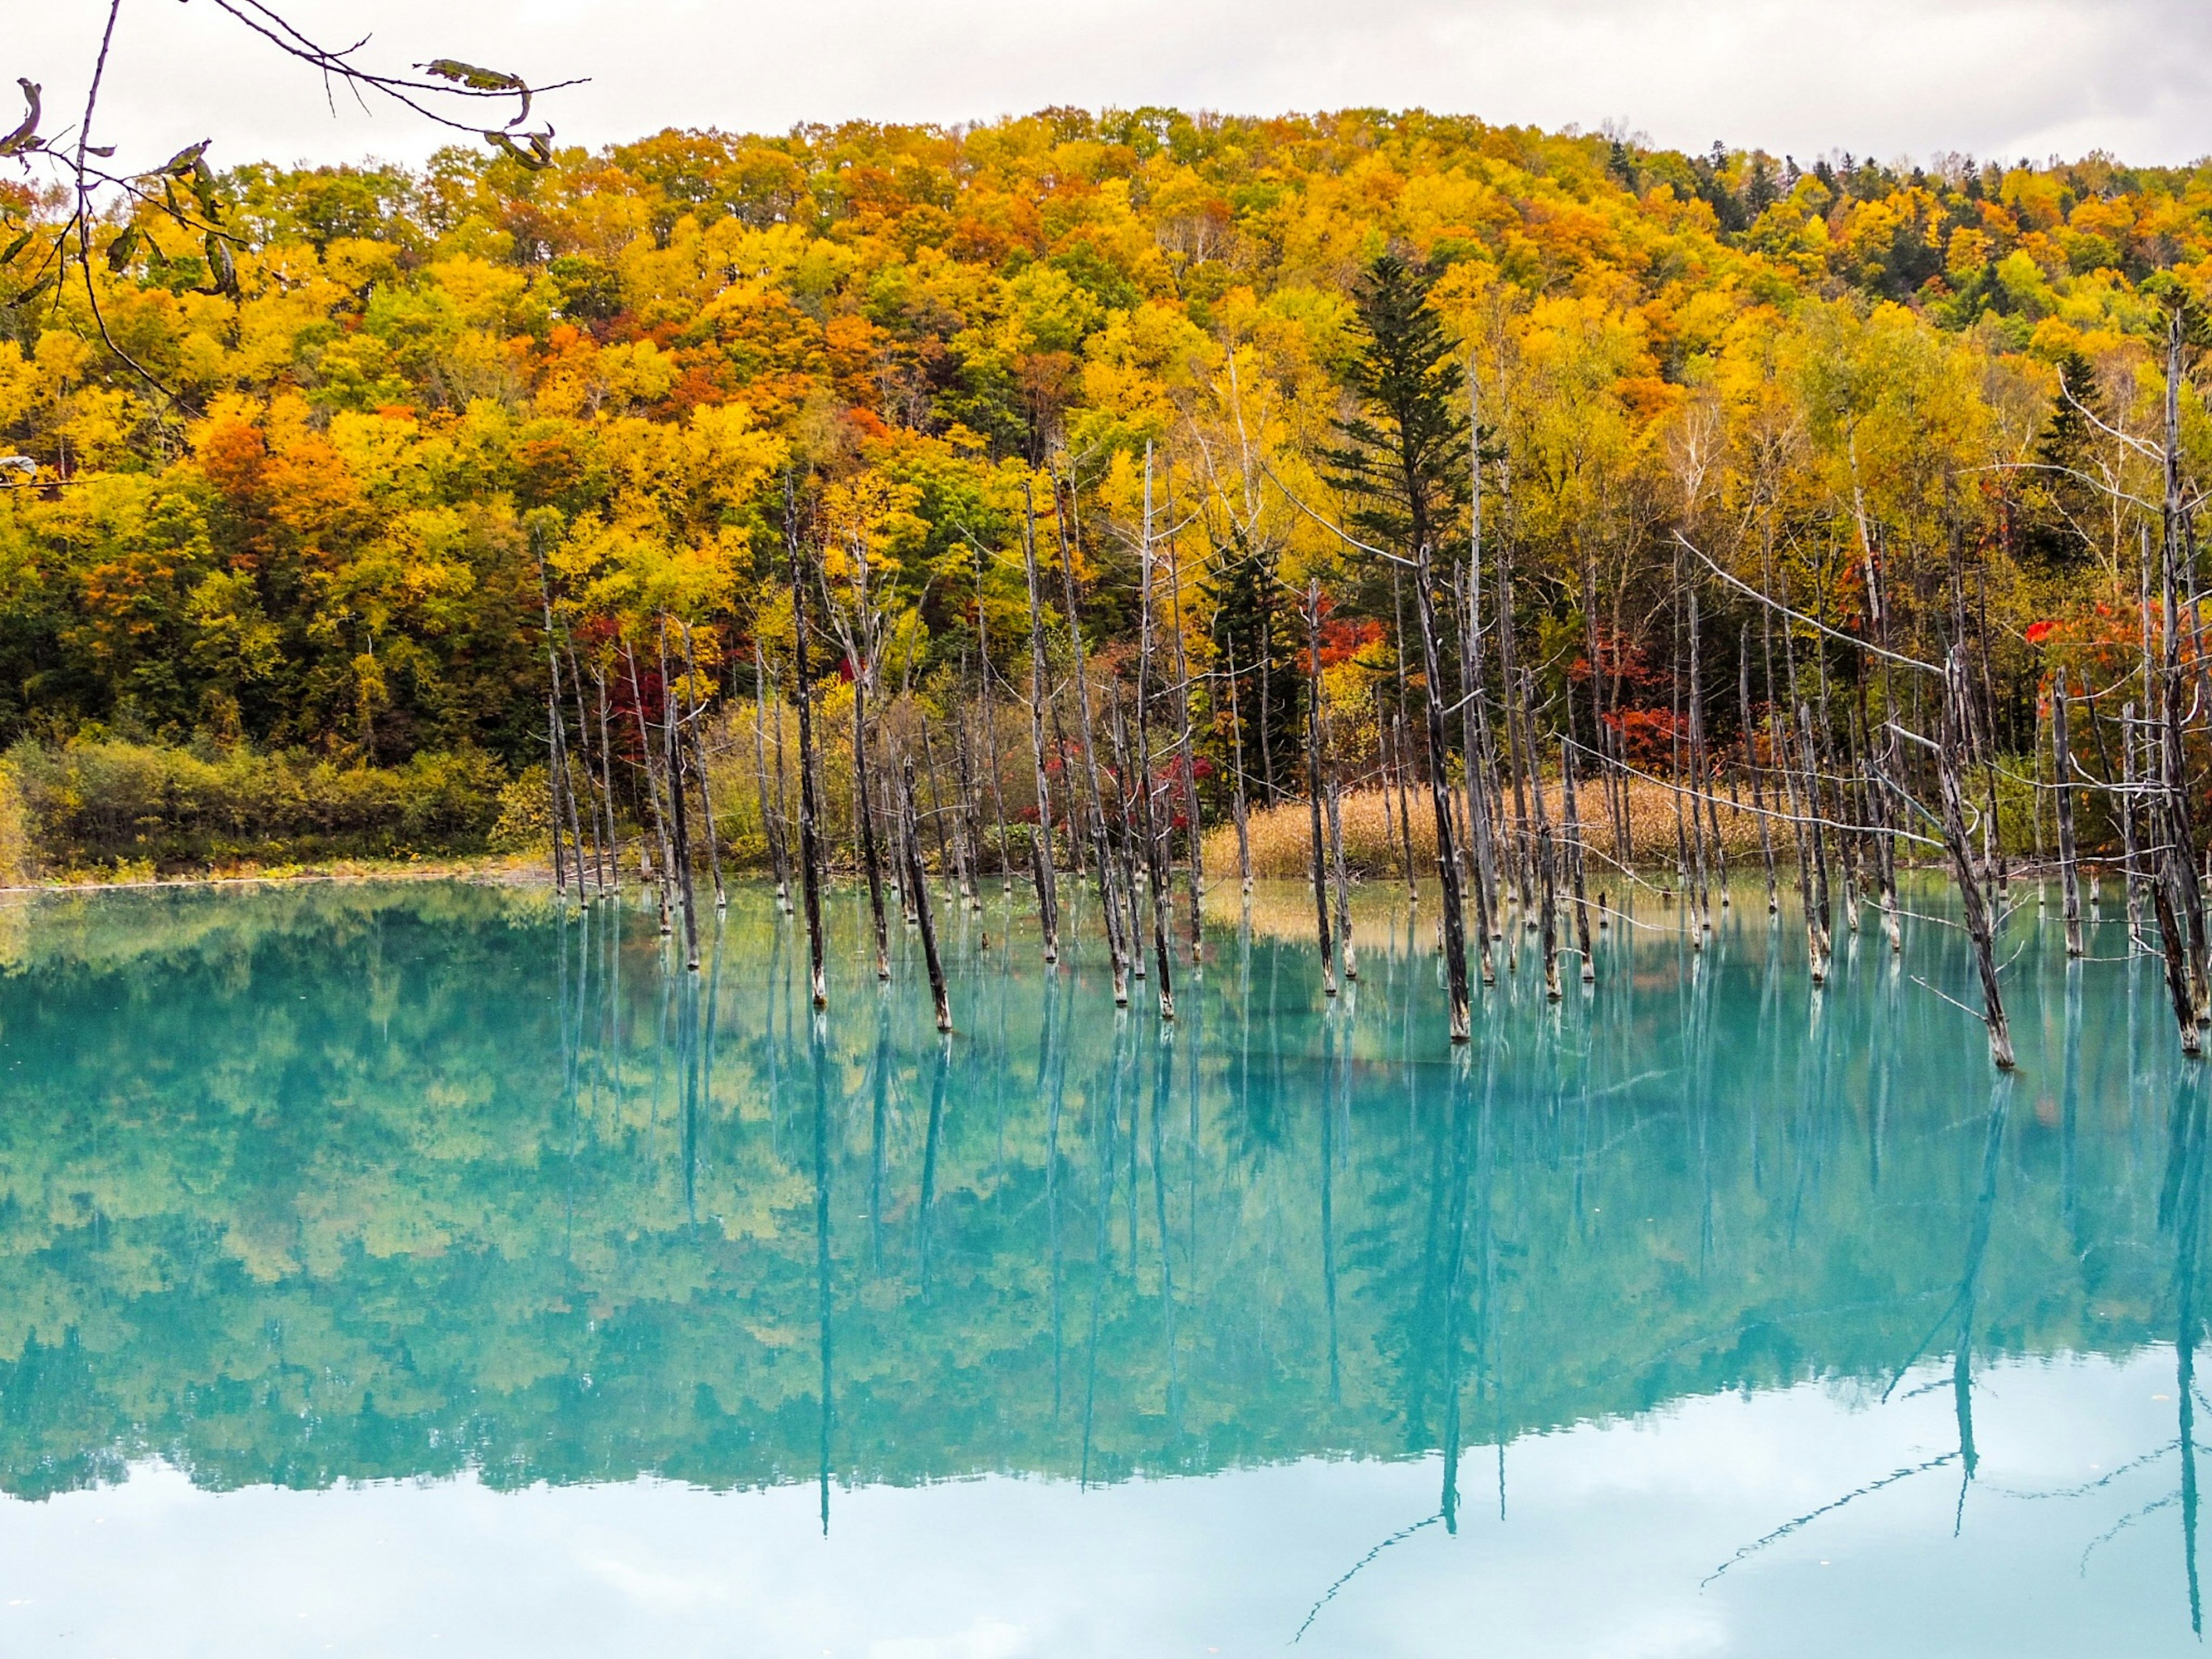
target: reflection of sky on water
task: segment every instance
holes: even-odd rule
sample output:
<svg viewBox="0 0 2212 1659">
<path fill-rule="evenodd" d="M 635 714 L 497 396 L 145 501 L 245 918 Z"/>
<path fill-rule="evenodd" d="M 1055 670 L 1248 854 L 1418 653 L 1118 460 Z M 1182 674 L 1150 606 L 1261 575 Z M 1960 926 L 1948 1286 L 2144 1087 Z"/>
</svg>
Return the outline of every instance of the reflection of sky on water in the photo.
<svg viewBox="0 0 2212 1659">
<path fill-rule="evenodd" d="M 2175 1334 L 2199 1331 L 2208 1110 L 2175 1058 L 2154 964 L 2125 963 L 2112 912 L 2081 963 L 2024 902 L 2008 976 L 2021 1073 L 1994 1084 L 1978 1027 L 1915 981 L 1959 988 L 1971 973 L 1957 932 L 1914 921 L 1903 958 L 1847 933 L 1828 990 L 1808 991 L 1799 928 L 1745 904 L 1697 951 L 1664 906 L 1600 942 L 1598 985 L 1549 1006 L 1529 939 L 1480 1003 L 1468 1062 L 1450 1060 L 1426 917 L 1373 907 L 1358 986 L 1324 1003 L 1294 889 L 1214 929 L 1170 1035 L 1146 1004 L 1115 1014 L 1092 938 L 1048 979 L 1025 926 L 1000 909 L 945 927 L 957 1037 L 936 1039 L 908 935 L 880 989 L 852 893 L 832 903 L 831 1016 L 809 1018 L 800 935 L 755 891 L 741 892 L 696 978 L 670 971 L 647 917 L 557 922 L 541 898 L 429 885 L 50 902 L 0 923 L 0 1652 L 866 1654 L 886 1659 L 1294 1650 L 1350 1656 L 2162 1652 L 2194 1644 L 2196 1494 L 2175 1443 L 2196 1433 Z"/>
<path fill-rule="evenodd" d="M 9 1652 L 863 1656 L 867 1659 L 1118 1659 L 1126 1655 L 1547 1656 L 2165 1654 L 2192 1650 L 2172 1507 L 2142 1513 L 2174 1491 L 2172 1352 L 2145 1348 L 2130 1359 L 2005 1360 L 1977 1380 L 1979 1465 L 1962 1510 L 1948 1365 L 1920 1367 L 1885 1405 L 1851 1388 L 1816 1385 L 1684 1401 L 1643 1418 L 1527 1437 L 1508 1449 L 1504 1521 L 1499 1522 L 1493 1449 L 1468 1451 L 1458 1535 L 1435 1522 L 1439 1463 L 1325 1461 L 1081 1490 L 1073 1482 L 995 1476 L 920 1487 L 836 1491 L 826 1540 L 808 1486 L 717 1495 L 660 1481 L 491 1492 L 473 1480 L 206 1494 L 174 1471 L 143 1465 L 121 1486 L 0 1508 L 0 1642 Z M 1776 1529 L 1890 1474 L 1949 1454 L 1953 1461 L 1879 1488 L 1713 1571 Z M 1295 1649 L 1290 1640 L 1338 1580 Z"/>
</svg>

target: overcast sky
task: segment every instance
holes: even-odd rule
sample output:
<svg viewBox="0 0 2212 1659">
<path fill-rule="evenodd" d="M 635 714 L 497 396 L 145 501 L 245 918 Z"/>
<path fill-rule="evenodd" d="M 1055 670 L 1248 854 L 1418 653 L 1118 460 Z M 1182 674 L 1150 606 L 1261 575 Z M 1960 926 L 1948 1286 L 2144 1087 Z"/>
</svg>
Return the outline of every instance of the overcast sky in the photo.
<svg viewBox="0 0 2212 1659">
<path fill-rule="evenodd" d="M 2193 0 L 826 0 L 750 5 L 723 0 L 273 0 L 303 31 L 331 42 L 374 33 L 366 56 L 383 68 L 442 55 L 512 69 L 540 82 L 578 75 L 590 82 L 545 100 L 562 141 L 600 144 L 672 125 L 774 132 L 810 120 L 971 121 L 1046 106 L 1162 104 L 1247 113 L 1413 105 L 1553 128 L 1615 122 L 1665 145 L 1702 149 L 1717 138 L 1807 159 L 1838 149 L 1918 160 L 1947 151 L 2040 159 L 2102 148 L 2138 162 L 2182 163 L 2212 150 L 2212 5 Z M 124 162 L 212 134 L 220 161 L 419 159 L 437 140 L 403 112 L 330 112 L 316 78 L 273 52 L 204 0 L 125 0 L 95 138 L 121 143 Z M 55 129 L 79 109 L 106 9 L 104 0 L 7 0 L 0 72 L 44 82 Z"/>
</svg>

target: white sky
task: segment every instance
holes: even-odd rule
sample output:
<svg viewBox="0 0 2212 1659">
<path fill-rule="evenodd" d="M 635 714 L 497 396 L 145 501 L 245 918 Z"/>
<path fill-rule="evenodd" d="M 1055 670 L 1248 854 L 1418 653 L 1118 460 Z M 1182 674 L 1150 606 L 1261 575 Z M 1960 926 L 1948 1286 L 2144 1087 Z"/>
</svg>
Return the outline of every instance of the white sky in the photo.
<svg viewBox="0 0 2212 1659">
<path fill-rule="evenodd" d="M 1634 1656 L 1638 1659 L 1839 1659 L 1899 1653 L 1991 1659 L 2052 1654 L 2202 1655 L 2189 1629 L 2174 1460 L 2155 1452 L 2173 1436 L 2173 1352 L 2146 1347 L 2123 1359 L 2052 1357 L 1987 1362 L 1976 1373 L 1977 1486 L 1963 1498 L 1955 1463 L 1885 1485 L 1708 1575 L 1784 1522 L 1958 1447 L 1948 1360 L 1923 1363 L 1884 1404 L 1847 1380 L 1686 1400 L 1627 1421 L 1523 1436 L 1507 1451 L 1508 1516 L 1497 1514 L 1494 1450 L 1467 1449 L 1459 1535 L 1434 1524 L 1443 1467 L 1436 1456 L 1393 1463 L 1322 1460 L 1100 1487 L 1008 1475 L 832 1491 L 830 1535 L 822 1536 L 811 1482 L 719 1493 L 653 1480 L 495 1492 L 476 1480 L 395 1480 L 321 1491 L 197 1489 L 177 1471 L 143 1464 L 125 1483 L 29 1503 L 0 1497 L 0 1643 L 9 1655 L 265 1654 L 547 1659 L 574 1655 L 830 1655 L 834 1659 L 1425 1659 Z M 1297 1647 L 1288 1640 L 1333 1583 L 1338 1587 Z"/>
<path fill-rule="evenodd" d="M 973 120 L 1060 105 L 1162 104 L 1256 114 L 1368 105 L 1423 107 L 1553 127 L 1616 121 L 1665 145 L 1701 149 L 1717 138 L 1808 158 L 1840 148 L 1892 159 L 1957 150 L 2008 158 L 2108 149 L 2130 161 L 2176 164 L 2212 153 L 2212 7 L 2192 0 L 848 0 L 746 6 L 711 0 L 273 0 L 307 33 L 335 42 L 375 32 L 368 55 L 385 68 L 442 55 L 512 69 L 540 81 L 583 74 L 591 82 L 547 100 L 562 141 L 599 144 L 673 125 L 779 132 L 804 119 Z M 438 139 L 401 112 L 330 114 L 319 82 L 202 0 L 125 0 L 97 137 L 124 144 L 118 161 L 148 166 L 190 140 L 213 134 L 218 161 L 420 158 Z M 46 85 L 54 129 L 76 117 L 106 11 L 105 0 L 4 0 L 0 78 L 24 75 Z"/>
</svg>

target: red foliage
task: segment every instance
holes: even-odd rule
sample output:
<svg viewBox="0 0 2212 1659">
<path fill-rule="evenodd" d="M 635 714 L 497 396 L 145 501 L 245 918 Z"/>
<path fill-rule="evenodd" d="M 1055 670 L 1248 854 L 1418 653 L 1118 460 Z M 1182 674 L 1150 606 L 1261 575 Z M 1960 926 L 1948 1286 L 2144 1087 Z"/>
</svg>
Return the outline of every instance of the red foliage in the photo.
<svg viewBox="0 0 2212 1659">
<path fill-rule="evenodd" d="M 1326 619 L 1321 630 L 1321 662 L 1324 668 L 1332 667 L 1355 658 L 1368 647 L 1378 643 L 1382 637 L 1382 625 L 1378 619 Z"/>
<path fill-rule="evenodd" d="M 1607 722 L 1618 733 L 1623 756 L 1632 764 L 1644 769 L 1672 764 L 1679 740 L 1686 743 L 1687 725 L 1668 708 L 1625 708 L 1606 716 Z"/>
</svg>

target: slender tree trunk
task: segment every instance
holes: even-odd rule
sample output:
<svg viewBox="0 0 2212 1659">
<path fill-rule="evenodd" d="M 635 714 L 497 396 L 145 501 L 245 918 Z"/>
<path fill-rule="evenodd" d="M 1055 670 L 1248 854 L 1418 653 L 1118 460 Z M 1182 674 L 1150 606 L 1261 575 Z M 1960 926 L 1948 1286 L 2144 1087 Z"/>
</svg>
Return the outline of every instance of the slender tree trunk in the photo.
<svg viewBox="0 0 2212 1659">
<path fill-rule="evenodd" d="M 2192 1019 L 2199 1028 L 2208 1022 L 2208 999 L 2212 999 L 2212 974 L 2208 973 L 2206 927 L 2187 784 L 2179 597 L 2194 562 L 2186 544 L 2187 529 L 2179 432 L 2179 386 L 2183 376 L 2184 323 L 2178 309 L 2170 324 L 2165 394 L 2164 492 L 2161 544 L 2161 781 L 2165 811 L 2166 877 L 2171 905 L 2184 931 Z"/>
<path fill-rule="evenodd" d="M 613 890 L 618 896 L 621 889 L 620 845 L 615 817 L 609 705 L 605 672 L 595 664 L 593 677 L 597 693 L 599 738 L 601 809 L 604 816 L 605 840 Z"/>
<path fill-rule="evenodd" d="M 1740 723 L 1744 754 L 1744 766 L 1749 778 L 1754 816 L 1758 823 L 1770 915 L 1778 911 L 1778 896 L 1771 832 L 1766 811 L 1748 694 L 1749 678 L 1748 623 L 1744 623 L 1740 638 L 1739 672 Z"/>
<path fill-rule="evenodd" d="M 688 822 L 684 752 L 680 732 L 681 720 L 669 688 L 665 617 L 659 625 L 659 651 L 663 703 L 662 720 L 665 771 L 669 782 L 673 852 L 684 925 L 687 970 L 697 971 L 701 962 Z"/>
<path fill-rule="evenodd" d="M 1049 688 L 1035 545 L 1035 514 L 1032 499 L 1025 514 L 1024 550 L 1029 605 L 1031 662 L 1030 701 L 1037 822 L 1032 860 L 1042 929 L 1043 960 L 1048 964 L 1056 963 L 1059 955 L 1058 915 L 1052 847 L 1052 803 L 1048 781 L 1045 732 L 1045 710 Z"/>
<path fill-rule="evenodd" d="M 1175 668 L 1176 672 L 1179 764 L 1185 811 L 1188 890 L 1189 900 L 1189 941 L 1194 979 L 1202 975 L 1204 860 L 1200 803 L 1196 782 L 1194 740 L 1190 694 L 1191 677 L 1181 601 L 1180 562 L 1176 538 L 1168 542 Z"/>
<path fill-rule="evenodd" d="M 1253 886 L 1253 878 L 1246 785 L 1246 757 L 1241 719 L 1241 687 L 1237 674 L 1232 641 L 1226 642 L 1226 670 L 1229 677 L 1234 761 L 1233 769 L 1233 811 L 1238 848 L 1241 890 L 1248 907 Z"/>
<path fill-rule="evenodd" d="M 697 772 L 702 820 L 718 913 L 727 908 L 727 898 L 720 860 L 704 736 L 703 706 L 692 699 L 691 689 L 697 679 L 690 626 L 687 623 L 680 624 L 686 672 L 686 702 L 690 708 L 687 720 L 692 737 L 692 758 Z"/>
<path fill-rule="evenodd" d="M 819 784 L 815 750 L 809 659 L 810 634 L 805 597 L 808 580 L 803 553 L 793 526 L 788 530 L 793 611 L 795 696 L 797 704 L 799 750 L 799 818 L 802 897 L 809 937 L 811 1000 L 817 1010 L 827 1006 L 821 897 L 821 851 L 819 842 Z"/>
<path fill-rule="evenodd" d="M 1497 868 L 1491 832 L 1492 816 L 1490 803 L 1488 750 L 1482 707 L 1484 686 L 1478 537 L 1468 580 L 1457 583 L 1462 611 L 1462 732 L 1466 761 L 1464 782 L 1469 834 L 1475 851 L 1473 871 L 1480 975 L 1486 986 L 1496 982 L 1492 945 L 1498 933 L 1495 914 Z"/>
<path fill-rule="evenodd" d="M 1100 902 L 1109 954 L 1110 977 L 1116 1006 L 1126 1006 L 1128 994 L 1128 958 L 1135 945 L 1123 932 L 1111 850 L 1111 833 L 1108 824 L 1097 758 L 1086 646 L 1082 631 L 1070 539 L 1058 507 L 1059 483 L 1055 480 L 1055 518 L 1063 597 L 1073 653 L 1079 718 L 1079 732 L 1084 759 L 1086 803 Z"/>
<path fill-rule="evenodd" d="M 875 954 L 876 975 L 879 981 L 890 979 L 887 923 L 880 854 L 875 830 L 871 786 L 866 712 L 869 684 L 873 673 L 872 650 L 861 658 L 857 648 L 853 666 L 853 811 L 855 835 L 868 891 Z M 859 601 L 861 613 L 855 633 L 865 639 L 868 628 L 865 589 Z"/>
<path fill-rule="evenodd" d="M 1544 958 L 1544 975 L 1547 1000 L 1559 1001 L 1562 994 L 1558 963 L 1559 953 L 1555 842 L 1549 822 L 1540 822 L 1537 828 L 1540 867 L 1540 939 Z"/>
<path fill-rule="evenodd" d="M 1436 825 L 1443 934 L 1449 1004 L 1449 1036 L 1454 1042 L 1468 1042 L 1471 1030 L 1464 915 L 1449 788 L 1433 564 L 1425 543 L 1415 547 L 1416 612 L 1423 653 L 1429 781 Z"/>
<path fill-rule="evenodd" d="M 1991 922 L 1972 856 L 1965 821 L 1960 760 L 1966 748 L 1967 684 L 1963 646 L 1954 645 L 1947 663 L 1943 740 L 1936 751 L 1944 838 L 1961 897 L 1966 927 L 1976 956 L 1992 1063 L 2008 1072 L 2014 1066 L 2014 1054 L 1995 963 Z"/>
<path fill-rule="evenodd" d="M 1139 635 L 1136 747 L 1133 772 L 1152 906 L 1160 1016 L 1164 1021 L 1175 1018 L 1170 940 L 1170 932 L 1171 878 L 1164 854 L 1165 831 L 1157 822 L 1149 714 L 1154 642 L 1152 447 L 1148 442 L 1145 460 L 1143 520 L 1139 553 Z"/>
<path fill-rule="evenodd" d="M 2063 664 L 2056 670 L 2052 702 L 2052 736 L 2056 790 L 2056 815 L 2067 949 L 2069 957 L 2080 957 L 2084 952 L 2076 856 L 2068 706 L 2068 680 Z"/>
<path fill-rule="evenodd" d="M 755 700 L 756 781 L 765 840 L 775 884 L 778 905 L 787 915 L 791 912 L 788 856 L 784 837 L 780 800 L 772 801 L 769 791 L 765 726 L 769 692 L 764 647 L 757 630 L 755 640 L 756 696 Z M 781 738 L 781 708 L 777 711 L 779 741 Z"/>
<path fill-rule="evenodd" d="M 596 781 L 591 757 L 591 729 L 583 690 L 583 684 L 572 636 L 564 635 L 563 653 L 568 666 L 568 684 L 577 719 L 577 749 L 580 751 L 580 766 L 570 768 L 572 813 L 576 799 L 573 773 L 580 769 L 585 781 L 583 817 L 588 824 L 591 843 L 592 885 L 602 895 L 607 890 L 606 848 L 600 834 L 600 816 L 597 805 L 591 800 Z M 579 828 L 580 845 L 583 829 Z"/>
<path fill-rule="evenodd" d="M 1320 707 L 1322 687 L 1321 676 L 1320 591 L 1317 580 L 1309 584 L 1307 600 L 1310 670 L 1308 689 L 1308 787 L 1311 850 L 1311 880 L 1316 910 L 1317 938 L 1320 951 L 1324 995 L 1338 994 L 1332 936 L 1323 814 L 1322 726 Z"/>
<path fill-rule="evenodd" d="M 561 777 L 562 772 L 558 713 L 555 694 L 549 693 L 547 699 L 548 784 L 551 868 L 557 896 L 565 900 L 567 894 L 567 875 L 562 853 L 562 801 Z"/>
<path fill-rule="evenodd" d="M 1581 979 L 1585 984 L 1594 982 L 1595 975 L 1585 881 L 1584 836 L 1578 805 L 1572 741 L 1562 745 L 1563 802 L 1568 842 L 1567 854 L 1571 880 L 1577 947 L 1581 959 Z"/>
<path fill-rule="evenodd" d="M 906 883 L 912 893 L 939 1032 L 949 1034 L 952 1030 L 946 983 L 939 954 L 933 911 L 922 866 L 917 823 L 914 763 L 910 754 L 903 758 L 902 775 L 902 823 Z"/>
<path fill-rule="evenodd" d="M 2139 806 L 2136 753 L 2137 736 L 2135 703 L 2130 702 L 2123 706 L 2120 744 L 2122 788 L 2119 817 L 2124 854 L 2124 894 L 2130 949 L 2142 949 L 2142 889 L 2143 885 L 2139 854 Z"/>
<path fill-rule="evenodd" d="M 671 884 L 674 878 L 672 844 L 661 788 L 654 744 L 646 720 L 641 689 L 632 648 L 626 641 L 623 648 L 633 695 L 633 711 L 648 798 L 653 818 L 659 856 L 657 877 L 659 932 L 665 938 L 673 933 L 673 908 Z"/>
</svg>

